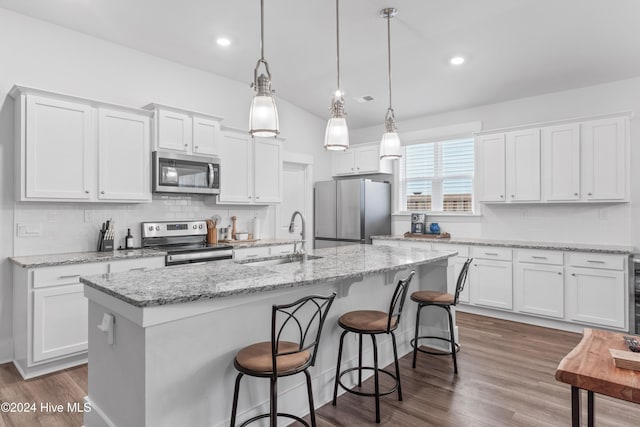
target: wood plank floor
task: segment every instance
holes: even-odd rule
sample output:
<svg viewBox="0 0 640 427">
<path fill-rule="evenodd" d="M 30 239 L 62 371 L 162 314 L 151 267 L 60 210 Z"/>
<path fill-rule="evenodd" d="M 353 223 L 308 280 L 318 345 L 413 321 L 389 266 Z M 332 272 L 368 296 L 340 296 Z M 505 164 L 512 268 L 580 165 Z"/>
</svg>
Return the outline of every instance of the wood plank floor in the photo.
<svg viewBox="0 0 640 427">
<path fill-rule="evenodd" d="M 401 359 L 401 368 L 404 402 L 398 402 L 395 394 L 381 398 L 382 425 L 394 426 L 570 426 L 570 387 L 554 379 L 555 370 L 559 362 L 580 340 L 580 335 L 458 312 L 462 349 L 458 355 L 459 375 L 453 376 L 451 358 L 419 354 L 417 368 L 411 369 L 411 354 Z M 87 370 L 86 365 L 27 381 L 22 380 L 12 364 L 0 365 L 0 402 L 51 402 L 65 405 L 69 402 L 81 402 L 87 391 Z M 337 407 L 326 405 L 316 410 L 318 427 L 340 426 L 375 425 L 373 399 L 346 394 L 339 398 Z M 640 426 L 640 405 L 596 395 L 596 421 L 598 426 Z M 82 425 L 82 414 L 65 412 L 57 414 L 44 414 L 39 409 L 36 413 L 22 414 L 0 413 L 0 427 L 27 426 L 65 427 Z M 372 381 L 367 381 L 362 387 L 372 387 Z M 584 402 L 586 426 L 586 396 Z"/>
</svg>

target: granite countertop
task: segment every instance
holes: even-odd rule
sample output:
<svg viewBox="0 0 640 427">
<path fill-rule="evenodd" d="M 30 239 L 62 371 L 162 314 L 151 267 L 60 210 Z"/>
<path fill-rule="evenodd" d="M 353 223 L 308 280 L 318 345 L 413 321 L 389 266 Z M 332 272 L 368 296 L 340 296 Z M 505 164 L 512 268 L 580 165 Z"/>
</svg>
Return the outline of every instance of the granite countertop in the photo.
<svg viewBox="0 0 640 427">
<path fill-rule="evenodd" d="M 410 241 L 417 241 L 431 243 L 443 243 L 486 246 L 505 247 L 509 247 L 531 249 L 541 249 L 582 252 L 601 253 L 619 254 L 630 255 L 637 251 L 631 246 L 587 244 L 551 242 L 517 241 L 513 240 L 499 240 L 472 238 L 438 239 L 433 239 L 410 237 L 406 237 L 399 235 L 382 235 L 380 236 L 372 236 L 372 239 L 387 240 Z"/>
<path fill-rule="evenodd" d="M 421 265 L 445 259 L 457 253 L 405 248 L 365 245 L 351 245 L 342 247 L 313 250 L 313 255 L 321 258 L 269 266 L 254 265 L 226 260 L 193 265 L 182 265 L 153 270 L 116 273 L 81 277 L 81 282 L 89 286 L 137 307 L 145 307 L 217 298 L 241 294 L 245 294 L 331 282 L 344 279 L 355 278 Z"/>
<path fill-rule="evenodd" d="M 151 249 L 130 249 L 126 250 L 118 250 L 110 252 L 84 252 L 23 256 L 11 257 L 8 259 L 15 264 L 24 268 L 34 268 L 86 263 L 103 262 L 152 257 L 164 257 L 167 252 Z"/>
</svg>

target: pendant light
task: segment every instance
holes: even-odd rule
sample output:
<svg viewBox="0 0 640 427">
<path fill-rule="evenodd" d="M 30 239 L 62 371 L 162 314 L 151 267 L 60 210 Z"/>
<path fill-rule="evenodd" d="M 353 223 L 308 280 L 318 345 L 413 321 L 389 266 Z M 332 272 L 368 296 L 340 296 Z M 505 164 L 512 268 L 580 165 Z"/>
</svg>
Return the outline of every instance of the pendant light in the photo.
<svg viewBox="0 0 640 427">
<path fill-rule="evenodd" d="M 271 77 L 268 64 L 264 57 L 264 0 L 261 0 L 261 40 L 260 45 L 261 53 L 261 57 L 257 62 L 254 72 L 254 80 L 251 86 L 257 92 L 251 104 L 250 115 L 250 128 L 249 132 L 252 136 L 265 137 L 276 137 L 279 133 L 279 126 L 277 110 L 271 87 Z M 258 71 L 262 63 L 266 71 L 266 75 L 263 73 L 258 76 Z"/>
<path fill-rule="evenodd" d="M 397 129 L 394 111 L 392 107 L 392 94 L 391 71 L 391 52 L 390 19 L 396 16 L 399 11 L 395 8 L 386 8 L 380 11 L 380 15 L 387 20 L 388 50 L 388 80 L 389 106 L 385 118 L 385 131 L 382 137 L 380 148 L 380 159 L 397 159 L 402 156 L 401 149 L 400 140 Z"/>
<path fill-rule="evenodd" d="M 339 38 L 339 0 L 336 0 L 336 32 L 337 62 L 337 89 L 333 96 L 330 107 L 331 117 L 328 121 L 325 133 L 324 148 L 328 150 L 346 150 L 349 146 L 349 140 L 348 127 L 346 121 L 344 107 L 344 95 L 340 88 L 340 61 Z"/>
</svg>

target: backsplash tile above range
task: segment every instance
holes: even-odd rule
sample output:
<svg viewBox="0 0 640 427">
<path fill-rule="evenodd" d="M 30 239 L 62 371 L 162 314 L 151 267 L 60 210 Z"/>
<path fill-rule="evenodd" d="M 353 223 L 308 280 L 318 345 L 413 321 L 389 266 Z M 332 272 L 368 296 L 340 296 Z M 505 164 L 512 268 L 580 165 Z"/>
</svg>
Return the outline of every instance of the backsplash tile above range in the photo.
<svg viewBox="0 0 640 427">
<path fill-rule="evenodd" d="M 14 209 L 14 256 L 85 251 L 92 251 L 96 249 L 99 229 L 104 221 L 112 219 L 116 222 L 115 247 L 124 246 L 124 238 L 129 227 L 134 237 L 134 247 L 140 246 L 140 223 L 144 221 L 163 221 L 210 218 L 214 215 L 219 215 L 222 219 L 220 226 L 225 227 L 231 224 L 231 216 L 237 216 L 237 229 L 252 232 L 252 221 L 254 217 L 258 218 L 262 238 L 275 237 L 275 208 L 271 206 L 224 206 L 216 205 L 212 198 L 207 196 L 160 195 L 155 193 L 151 204 L 96 204 L 16 202 Z M 22 226 L 27 226 L 29 230 L 40 229 L 40 235 L 26 236 L 18 236 L 18 228 Z"/>
</svg>

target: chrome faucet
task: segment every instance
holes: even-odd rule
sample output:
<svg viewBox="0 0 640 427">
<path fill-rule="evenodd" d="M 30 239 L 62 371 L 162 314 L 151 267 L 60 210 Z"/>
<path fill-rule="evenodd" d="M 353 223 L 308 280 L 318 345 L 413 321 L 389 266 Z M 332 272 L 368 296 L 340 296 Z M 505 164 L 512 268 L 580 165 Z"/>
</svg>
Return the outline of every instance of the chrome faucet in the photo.
<svg viewBox="0 0 640 427">
<path fill-rule="evenodd" d="M 294 242 L 294 255 L 304 255 L 306 251 L 305 250 L 305 230 L 306 228 L 304 216 L 301 212 L 296 210 L 292 215 L 290 224 L 289 229 L 289 233 L 293 233 L 295 228 L 295 219 L 296 215 L 299 215 L 301 219 L 301 223 L 302 229 L 300 234 L 301 236 L 301 241 L 299 242 Z M 298 243 L 300 243 L 300 251 L 297 248 Z"/>
</svg>

